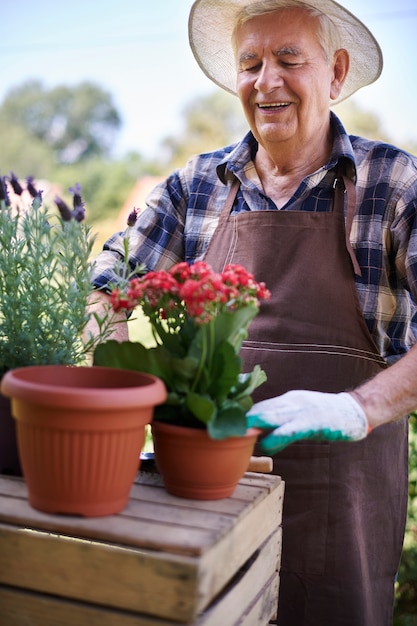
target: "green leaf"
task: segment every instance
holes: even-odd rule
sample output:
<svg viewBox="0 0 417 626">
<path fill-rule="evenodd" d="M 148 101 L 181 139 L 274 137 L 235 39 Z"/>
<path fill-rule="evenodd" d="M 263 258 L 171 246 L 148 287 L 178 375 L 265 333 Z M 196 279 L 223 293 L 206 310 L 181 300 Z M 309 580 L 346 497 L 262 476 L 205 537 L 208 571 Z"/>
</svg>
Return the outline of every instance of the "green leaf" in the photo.
<svg viewBox="0 0 417 626">
<path fill-rule="evenodd" d="M 175 376 L 180 378 L 186 381 L 192 381 L 195 377 L 198 366 L 198 360 L 190 356 L 183 358 L 172 358 L 172 366 Z"/>
<path fill-rule="evenodd" d="M 240 400 L 246 396 L 250 396 L 256 388 L 263 384 L 267 379 L 266 373 L 261 368 L 259 365 L 256 365 L 251 373 L 244 373 L 239 375 L 238 379 L 238 383 L 235 388 L 232 395 L 235 400 Z"/>
<path fill-rule="evenodd" d="M 184 347 L 182 339 L 180 333 L 173 333 L 169 332 L 165 329 L 161 323 L 156 323 L 155 320 L 152 320 L 152 324 L 156 332 L 160 339 L 160 341 L 165 347 L 170 352 L 179 356 L 180 357 L 184 356 L 186 351 Z"/>
<path fill-rule="evenodd" d="M 203 396 L 193 392 L 187 394 L 185 402 L 188 409 L 197 419 L 207 424 L 212 420 L 216 413 L 216 407 L 213 401 L 209 397 Z"/>
<path fill-rule="evenodd" d="M 235 311 L 225 311 L 216 316 L 214 321 L 216 341 L 216 346 L 226 340 L 233 346 L 237 353 L 240 349 L 242 342 L 247 337 L 247 330 L 252 320 L 258 313 L 258 307 L 253 304 L 249 304 Z"/>
<path fill-rule="evenodd" d="M 230 392 L 238 383 L 241 366 L 241 360 L 231 345 L 226 341 L 219 345 L 214 355 L 209 374 L 210 381 L 209 394 L 216 400 L 218 404 L 222 404 L 229 395 Z"/>
<path fill-rule="evenodd" d="M 240 405 L 243 410 L 245 414 L 250 410 L 253 405 L 253 401 L 251 396 L 250 395 L 246 395 L 246 396 L 241 397 L 238 399 L 236 399 L 236 402 Z"/>
<path fill-rule="evenodd" d="M 173 388 L 174 376 L 172 365 L 172 358 L 167 350 L 162 346 L 148 348 L 137 342 L 128 341 L 119 343 L 113 340 L 110 340 L 96 347 L 94 354 L 94 365 L 99 365 L 143 372 L 152 374 L 160 378 L 166 383 L 169 388 Z"/>
<path fill-rule="evenodd" d="M 226 401 L 217 413 L 215 417 L 207 426 L 209 435 L 214 439 L 223 439 L 234 436 L 243 436 L 246 432 L 247 429 L 246 414 L 245 410 L 236 402 Z"/>
</svg>

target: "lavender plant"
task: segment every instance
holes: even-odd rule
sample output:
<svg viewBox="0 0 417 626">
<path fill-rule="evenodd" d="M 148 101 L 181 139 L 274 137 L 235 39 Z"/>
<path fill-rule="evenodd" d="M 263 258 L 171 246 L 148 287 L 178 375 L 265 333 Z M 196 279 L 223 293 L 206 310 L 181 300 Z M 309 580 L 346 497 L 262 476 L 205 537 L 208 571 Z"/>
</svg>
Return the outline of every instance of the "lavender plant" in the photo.
<svg viewBox="0 0 417 626">
<path fill-rule="evenodd" d="M 94 337 L 85 337 L 85 330 L 90 317 L 87 304 L 92 290 L 90 279 L 93 263 L 91 256 L 94 240 L 90 227 L 84 223 L 84 206 L 79 185 L 70 190 L 73 196 L 72 208 L 59 196 L 55 200 L 58 211 L 49 210 L 43 203 L 42 192 L 37 190 L 31 177 L 27 178 L 24 188 L 15 175 L 0 177 L 0 376 L 9 369 L 30 365 L 49 364 L 83 364 L 97 344 L 110 336 L 113 320 L 108 316 L 96 319 L 100 332 Z"/>
</svg>

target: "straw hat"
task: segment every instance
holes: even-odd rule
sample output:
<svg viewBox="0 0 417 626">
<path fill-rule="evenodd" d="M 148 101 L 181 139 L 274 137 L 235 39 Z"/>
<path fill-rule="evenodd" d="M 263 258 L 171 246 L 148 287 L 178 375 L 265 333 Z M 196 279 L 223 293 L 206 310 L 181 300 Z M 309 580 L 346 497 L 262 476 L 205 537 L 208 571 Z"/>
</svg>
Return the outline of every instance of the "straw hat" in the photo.
<svg viewBox="0 0 417 626">
<path fill-rule="evenodd" d="M 189 20 L 189 38 L 192 51 L 203 72 L 216 84 L 232 94 L 236 94 L 236 64 L 231 40 L 237 14 L 242 8 L 256 0 L 196 0 L 191 9 Z M 342 101 L 361 88 L 375 81 L 382 71 L 382 52 L 375 38 L 365 25 L 346 9 L 332 0 L 305 0 L 304 4 L 310 5 L 328 16 L 337 26 L 341 39 L 341 47 L 346 49 L 350 56 L 350 65 L 349 72 L 340 95 L 332 104 Z"/>
</svg>

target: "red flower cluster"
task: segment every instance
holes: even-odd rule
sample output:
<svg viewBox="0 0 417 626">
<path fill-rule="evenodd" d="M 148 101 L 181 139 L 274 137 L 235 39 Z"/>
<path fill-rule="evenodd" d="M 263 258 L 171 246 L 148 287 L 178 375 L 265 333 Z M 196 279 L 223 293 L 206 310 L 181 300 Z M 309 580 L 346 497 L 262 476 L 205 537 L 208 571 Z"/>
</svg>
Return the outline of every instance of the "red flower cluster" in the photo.
<svg viewBox="0 0 417 626">
<path fill-rule="evenodd" d="M 197 262 L 192 265 L 183 262 L 175 265 L 168 271 L 163 270 L 149 273 L 143 277 L 131 279 L 126 290 L 115 289 L 110 296 L 114 311 L 126 310 L 131 312 L 137 305 L 141 305 L 147 315 L 167 320 L 174 319 L 178 321 L 181 316 L 194 320 L 198 325 L 210 322 L 220 310 L 235 310 L 250 303 L 258 305 L 261 299 L 267 299 L 271 296 L 264 283 L 257 283 L 253 276 L 240 265 L 227 265 L 222 273 L 215 273 L 206 262 Z"/>
</svg>

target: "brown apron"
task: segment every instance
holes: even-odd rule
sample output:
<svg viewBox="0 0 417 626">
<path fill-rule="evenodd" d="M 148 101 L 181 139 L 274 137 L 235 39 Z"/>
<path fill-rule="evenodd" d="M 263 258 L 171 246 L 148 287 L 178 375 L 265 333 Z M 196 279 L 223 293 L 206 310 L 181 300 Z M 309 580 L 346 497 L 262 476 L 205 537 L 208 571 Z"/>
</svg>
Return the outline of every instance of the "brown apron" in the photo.
<svg viewBox="0 0 417 626">
<path fill-rule="evenodd" d="M 407 507 L 407 424 L 407 419 L 381 427 L 361 442 L 299 442 L 274 455 L 274 472 L 285 479 L 283 530 L 283 549 L 278 617 L 278 626 L 391 626 L 395 575 L 401 554 Z M 344 194 L 340 184 L 335 184 L 333 212 L 287 211 L 253 211 L 230 215 L 239 184 L 235 181 L 204 259 L 219 271 L 228 263 L 241 263 L 271 290 L 271 299 L 262 305 L 260 313 L 251 324 L 249 336 L 242 349 L 245 372 L 259 362 L 269 379 L 254 395 L 255 401 L 279 395 L 291 389 L 305 389 L 334 392 L 350 389 L 380 371 L 385 365 L 376 348 L 362 315 L 355 286 L 353 267 L 359 269 L 348 238 L 355 205 L 351 182 L 344 181 L 350 194 Z M 344 196 L 349 198 L 345 229 Z"/>
</svg>

